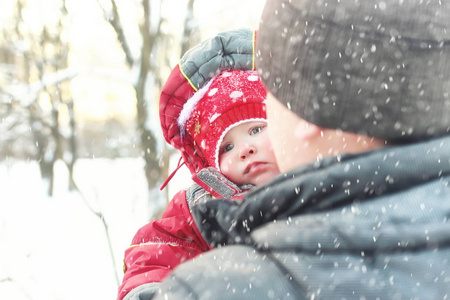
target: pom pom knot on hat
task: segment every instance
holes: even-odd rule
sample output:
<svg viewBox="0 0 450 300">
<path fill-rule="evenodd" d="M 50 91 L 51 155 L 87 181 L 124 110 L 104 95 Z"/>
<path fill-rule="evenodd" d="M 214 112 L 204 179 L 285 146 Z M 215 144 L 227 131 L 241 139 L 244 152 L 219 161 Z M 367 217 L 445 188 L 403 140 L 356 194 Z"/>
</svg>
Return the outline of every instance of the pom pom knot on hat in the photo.
<svg viewBox="0 0 450 300">
<path fill-rule="evenodd" d="M 450 133 L 450 1 L 392 0 L 379 1 L 365 0 L 318 1 L 314 0 L 271 0 L 267 2 L 262 14 L 258 33 L 256 66 L 266 87 L 285 106 L 304 120 L 322 127 L 362 134 L 389 141 L 405 142 L 429 138 Z"/>
</svg>

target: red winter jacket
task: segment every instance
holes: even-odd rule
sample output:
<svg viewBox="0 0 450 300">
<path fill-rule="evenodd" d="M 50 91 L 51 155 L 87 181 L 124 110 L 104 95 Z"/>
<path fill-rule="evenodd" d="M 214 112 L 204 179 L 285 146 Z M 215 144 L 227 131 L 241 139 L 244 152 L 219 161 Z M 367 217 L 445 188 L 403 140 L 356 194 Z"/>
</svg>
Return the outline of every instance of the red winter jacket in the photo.
<svg viewBox="0 0 450 300">
<path fill-rule="evenodd" d="M 144 295 L 150 295 L 156 290 L 158 283 L 164 279 L 177 265 L 198 255 L 213 248 L 202 237 L 197 228 L 190 212 L 190 208 L 197 203 L 207 201 L 213 198 L 210 193 L 195 183 L 189 189 L 178 192 L 171 201 L 161 219 L 155 220 L 142 227 L 136 234 L 132 241 L 132 245 L 125 251 L 124 266 L 125 273 L 122 284 L 119 288 L 117 300 L 128 299 L 140 293 L 149 293 Z M 238 196 L 232 200 L 242 199 Z"/>
</svg>

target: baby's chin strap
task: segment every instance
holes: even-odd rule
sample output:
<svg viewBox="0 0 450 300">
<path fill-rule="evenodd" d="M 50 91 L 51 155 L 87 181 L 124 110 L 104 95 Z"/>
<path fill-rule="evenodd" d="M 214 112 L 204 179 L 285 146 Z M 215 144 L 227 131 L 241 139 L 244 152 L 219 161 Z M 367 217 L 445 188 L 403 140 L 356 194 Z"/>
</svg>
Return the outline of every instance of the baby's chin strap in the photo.
<svg viewBox="0 0 450 300">
<path fill-rule="evenodd" d="M 195 182 L 213 195 L 215 198 L 220 198 L 230 199 L 243 191 L 238 186 L 229 180 L 221 173 L 212 167 L 208 167 L 202 169 L 198 172 L 192 178 L 194 182 Z"/>
<path fill-rule="evenodd" d="M 198 172 L 192 176 L 193 181 L 217 198 L 221 198 L 230 199 L 234 197 L 240 197 L 244 190 L 251 189 L 251 186 L 247 185 L 240 187 L 235 184 L 229 180 L 221 173 L 212 167 L 208 167 L 202 169 Z M 178 164 L 176 168 L 165 181 L 161 187 L 160 190 L 164 189 L 175 174 L 185 163 L 185 161 L 182 162 L 182 157 L 180 157 Z"/>
<path fill-rule="evenodd" d="M 185 164 L 185 161 L 184 161 L 181 156 L 180 158 L 177 165 L 176 169 L 172 172 L 164 182 L 160 188 L 161 191 L 166 187 L 169 182 L 180 168 Z"/>
</svg>

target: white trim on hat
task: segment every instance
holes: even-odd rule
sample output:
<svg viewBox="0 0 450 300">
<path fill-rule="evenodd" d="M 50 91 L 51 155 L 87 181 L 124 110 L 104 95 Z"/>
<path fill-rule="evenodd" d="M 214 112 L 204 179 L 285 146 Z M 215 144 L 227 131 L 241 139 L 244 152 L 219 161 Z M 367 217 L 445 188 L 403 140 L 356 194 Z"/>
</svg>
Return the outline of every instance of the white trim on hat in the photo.
<svg viewBox="0 0 450 300">
<path fill-rule="evenodd" d="M 219 156 L 220 146 L 226 134 L 233 128 L 245 123 L 254 121 L 263 122 L 267 123 L 267 119 L 261 118 L 252 118 L 243 120 L 240 121 L 232 124 L 225 129 L 222 133 L 216 144 L 215 154 L 214 156 L 216 169 L 220 172 L 219 160 Z"/>
<path fill-rule="evenodd" d="M 215 76 L 204 86 L 200 89 L 190 98 L 185 102 L 177 120 L 178 125 L 180 130 L 180 135 L 182 139 L 186 130 L 186 124 L 195 108 L 197 104 L 203 97 L 207 92 L 209 88 L 217 76 Z"/>
</svg>

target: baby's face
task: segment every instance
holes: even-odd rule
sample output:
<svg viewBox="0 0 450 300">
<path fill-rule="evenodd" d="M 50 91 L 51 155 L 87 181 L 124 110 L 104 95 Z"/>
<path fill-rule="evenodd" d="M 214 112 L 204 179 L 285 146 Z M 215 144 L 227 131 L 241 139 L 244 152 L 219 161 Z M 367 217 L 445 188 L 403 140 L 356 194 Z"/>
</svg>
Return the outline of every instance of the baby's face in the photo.
<svg viewBox="0 0 450 300">
<path fill-rule="evenodd" d="M 225 136 L 220 146 L 219 153 L 219 163 L 220 171 L 230 180 L 237 184 L 247 184 L 260 185 L 267 182 L 280 173 L 276 161 L 275 157 L 269 137 L 266 122 L 256 121 L 252 121 L 237 126 L 231 129 Z"/>
</svg>

